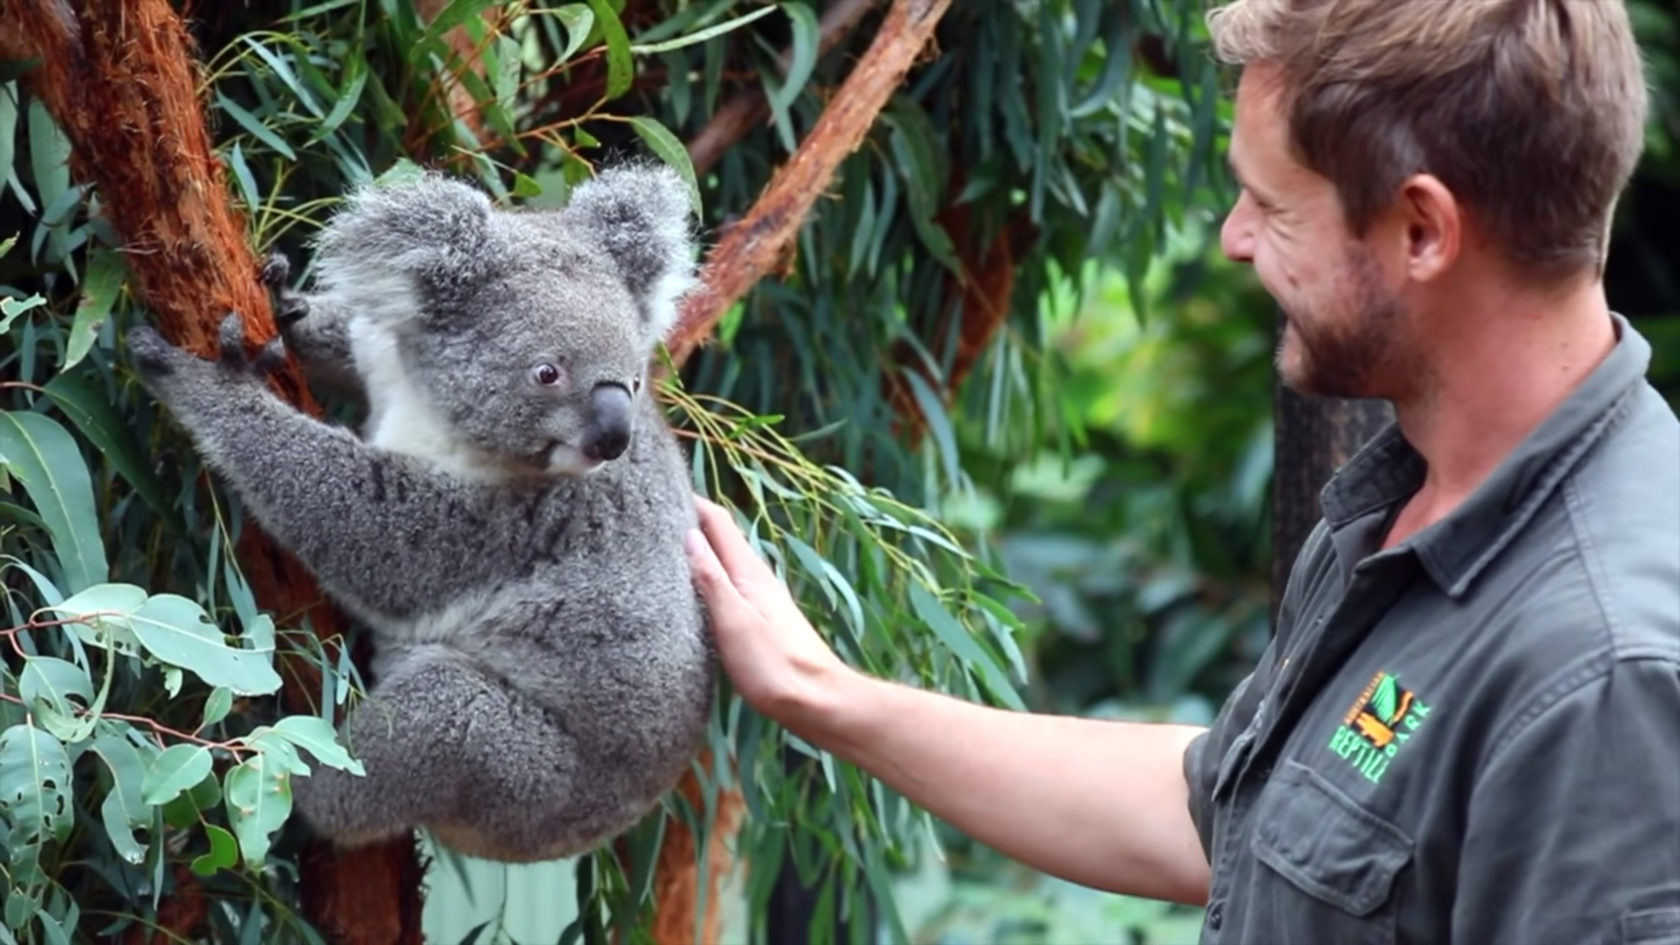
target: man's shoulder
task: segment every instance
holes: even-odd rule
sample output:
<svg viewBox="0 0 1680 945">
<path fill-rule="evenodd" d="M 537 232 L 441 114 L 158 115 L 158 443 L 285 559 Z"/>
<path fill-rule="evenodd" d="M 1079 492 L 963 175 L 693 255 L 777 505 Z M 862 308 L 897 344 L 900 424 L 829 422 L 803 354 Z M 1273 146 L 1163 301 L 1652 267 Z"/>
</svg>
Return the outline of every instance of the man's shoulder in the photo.
<svg viewBox="0 0 1680 945">
<path fill-rule="evenodd" d="M 1590 589 L 1613 655 L 1636 658 L 1653 651 L 1661 655 L 1680 654 L 1680 423 L 1673 411 L 1649 385 L 1640 385 L 1633 393 L 1631 402 L 1615 421 L 1619 426 L 1562 486 L 1561 506 L 1582 582 Z M 1542 592 L 1523 604 L 1538 620 L 1561 602 Z"/>
</svg>

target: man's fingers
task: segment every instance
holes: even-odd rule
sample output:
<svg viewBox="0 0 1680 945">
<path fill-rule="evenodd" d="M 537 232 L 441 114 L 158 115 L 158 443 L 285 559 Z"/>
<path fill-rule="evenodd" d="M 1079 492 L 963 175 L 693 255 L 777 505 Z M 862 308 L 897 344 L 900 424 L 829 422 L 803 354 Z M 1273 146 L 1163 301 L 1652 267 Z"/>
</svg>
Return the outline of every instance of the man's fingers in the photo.
<svg viewBox="0 0 1680 945">
<path fill-rule="evenodd" d="M 709 605 L 740 604 L 740 595 L 704 535 L 697 529 L 691 529 L 684 536 L 684 548 L 695 583 Z"/>
<path fill-rule="evenodd" d="M 759 584 L 775 582 L 776 578 L 766 562 L 752 548 L 728 511 L 722 507 L 696 494 L 695 498 L 700 527 L 712 551 L 726 573 L 735 579 L 745 579 L 748 583 Z"/>
</svg>

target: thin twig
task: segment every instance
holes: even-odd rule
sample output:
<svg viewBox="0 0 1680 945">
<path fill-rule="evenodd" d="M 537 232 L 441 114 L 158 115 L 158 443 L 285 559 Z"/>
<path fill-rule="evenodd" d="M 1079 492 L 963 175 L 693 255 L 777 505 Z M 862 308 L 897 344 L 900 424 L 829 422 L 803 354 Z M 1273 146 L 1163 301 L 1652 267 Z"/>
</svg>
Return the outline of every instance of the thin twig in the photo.
<svg viewBox="0 0 1680 945">
<path fill-rule="evenodd" d="M 163 739 L 164 734 L 184 741 L 202 745 L 208 748 L 226 750 L 236 761 L 240 761 L 243 753 L 252 749 L 240 747 L 234 743 L 209 740 L 172 728 L 147 717 L 120 713 L 104 712 L 93 713 L 90 709 L 78 708 L 75 714 L 79 717 L 97 716 L 102 719 L 114 719 L 144 725 L 151 729 L 160 747 L 167 747 Z M 21 697 L 0 692 L 0 700 L 27 707 L 29 703 Z"/>
</svg>

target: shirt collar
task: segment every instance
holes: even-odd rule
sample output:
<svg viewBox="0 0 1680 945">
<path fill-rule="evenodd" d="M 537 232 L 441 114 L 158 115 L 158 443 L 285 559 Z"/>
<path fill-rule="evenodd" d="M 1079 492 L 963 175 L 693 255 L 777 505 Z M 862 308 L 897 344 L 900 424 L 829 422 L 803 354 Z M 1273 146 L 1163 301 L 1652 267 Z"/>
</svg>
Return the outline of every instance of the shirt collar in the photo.
<svg viewBox="0 0 1680 945">
<path fill-rule="evenodd" d="M 1599 439 L 1630 391 L 1643 379 L 1650 361 L 1651 346 L 1620 314 L 1610 313 L 1618 340 L 1609 354 L 1570 395 L 1498 465 L 1490 476 L 1451 514 L 1408 539 L 1404 545 L 1414 551 L 1429 577 L 1449 596 L 1462 597 L 1474 579 L 1513 538 L 1585 452 Z M 1410 496 L 1421 486 L 1427 466 L 1422 457 L 1406 440 L 1393 422 L 1350 459 L 1329 481 L 1320 495 L 1326 521 L 1334 531 Z"/>
</svg>

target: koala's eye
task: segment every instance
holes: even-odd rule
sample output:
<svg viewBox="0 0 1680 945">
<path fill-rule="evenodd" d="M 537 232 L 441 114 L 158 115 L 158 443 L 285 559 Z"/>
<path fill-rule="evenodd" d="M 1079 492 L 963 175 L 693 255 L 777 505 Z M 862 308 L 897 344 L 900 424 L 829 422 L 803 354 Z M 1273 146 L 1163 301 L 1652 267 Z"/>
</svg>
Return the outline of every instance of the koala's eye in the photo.
<svg viewBox="0 0 1680 945">
<path fill-rule="evenodd" d="M 562 374 L 559 368 L 549 363 L 541 363 L 532 368 L 532 379 L 541 386 L 556 386 L 561 382 Z"/>
</svg>

